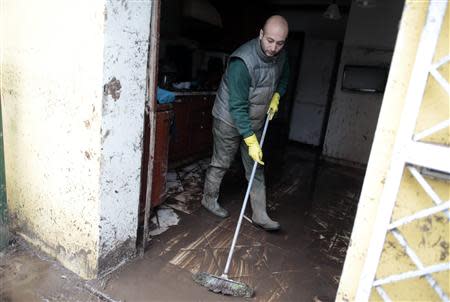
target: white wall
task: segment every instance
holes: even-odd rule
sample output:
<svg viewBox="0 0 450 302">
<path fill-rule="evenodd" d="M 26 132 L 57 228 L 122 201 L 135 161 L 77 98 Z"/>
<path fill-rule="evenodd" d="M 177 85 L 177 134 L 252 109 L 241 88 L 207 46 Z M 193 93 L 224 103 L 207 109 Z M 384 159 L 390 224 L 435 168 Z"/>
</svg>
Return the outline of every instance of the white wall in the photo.
<svg viewBox="0 0 450 302">
<path fill-rule="evenodd" d="M 103 116 L 101 127 L 102 146 L 101 151 L 100 206 L 100 253 L 99 266 L 100 272 L 109 269 L 134 253 L 137 229 L 142 151 L 142 143 L 145 105 L 147 60 L 150 25 L 151 1 L 125 1 L 107 0 L 105 10 L 106 18 L 105 22 L 104 43 L 103 81 L 105 93 L 103 100 Z"/>
<path fill-rule="evenodd" d="M 284 9 L 277 12 L 288 20 L 290 32 L 304 32 L 303 50 L 298 54 L 290 53 L 291 59 L 299 55 L 301 60 L 298 75 L 298 79 L 292 83 L 296 85 L 292 94 L 292 101 L 288 101 L 291 105 L 289 132 L 289 139 L 303 143 L 317 145 L 319 144 L 321 131 L 325 110 L 325 106 L 329 90 L 329 82 L 335 59 L 335 50 L 337 43 L 344 40 L 346 23 L 348 15 L 342 11 L 342 17 L 338 20 L 330 20 L 323 17 L 326 6 L 329 2 L 323 1 L 323 9 L 308 10 Z M 293 75 L 296 71 L 291 69 Z"/>
<path fill-rule="evenodd" d="M 13 229 L 57 259 L 70 269 L 85 277 L 94 277 L 97 269 L 99 226 L 99 191 L 100 129 L 102 104 L 103 12 L 103 1 L 44 0 L 40 1 L 16 0 L 1 1 L 1 84 L 8 205 Z"/>
<path fill-rule="evenodd" d="M 297 87 L 293 103 L 290 124 L 289 139 L 302 143 L 318 146 L 320 143 L 320 138 L 322 131 L 322 125 L 330 92 L 331 79 L 336 59 L 337 45 L 338 41 L 304 39 L 303 58 L 298 79 Z"/>
<path fill-rule="evenodd" d="M 392 56 L 392 51 L 387 51 L 347 47 L 343 49 L 340 67 L 338 73 L 337 84 L 333 99 L 324 147 L 324 154 L 331 157 L 345 160 L 362 164 L 366 164 L 368 159 L 383 97 L 383 93 L 364 93 L 341 91 L 341 85 L 343 72 L 343 68 L 347 63 L 358 65 L 373 65 L 377 66 L 381 65 L 388 66 Z"/>
<path fill-rule="evenodd" d="M 360 8 L 353 3 L 351 9 L 348 21 L 336 87 L 330 114 L 324 148 L 324 155 L 361 164 L 367 163 L 372 143 L 383 95 L 375 94 L 349 93 L 341 90 L 341 83 L 343 67 L 347 64 L 364 65 L 378 65 L 389 66 L 394 46 L 403 5 L 403 0 L 378 0 L 375 8 Z"/>
<path fill-rule="evenodd" d="M 53 0 L 32 1 L 26 0 L 3 0 L 1 12 L 1 83 L 8 205 L 14 230 L 58 260 L 68 268 L 85 278 L 91 278 L 113 267 L 134 253 L 137 228 L 143 124 L 151 1 L 129 1 L 101 0 L 93 1 Z"/>
</svg>

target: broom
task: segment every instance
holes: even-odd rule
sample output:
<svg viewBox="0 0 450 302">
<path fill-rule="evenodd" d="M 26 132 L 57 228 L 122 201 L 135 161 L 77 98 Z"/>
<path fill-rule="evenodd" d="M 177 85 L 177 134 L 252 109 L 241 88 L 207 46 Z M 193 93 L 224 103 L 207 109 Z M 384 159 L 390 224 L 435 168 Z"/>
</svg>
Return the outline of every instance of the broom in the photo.
<svg viewBox="0 0 450 302">
<path fill-rule="evenodd" d="M 237 224 L 232 242 L 225 267 L 223 274 L 221 276 L 217 276 L 204 272 L 199 272 L 193 275 L 194 281 L 203 286 L 216 293 L 221 293 L 225 295 L 229 295 L 249 298 L 253 296 L 254 291 L 251 287 L 244 283 L 232 280 L 228 278 L 228 274 L 237 239 L 248 200 L 258 163 L 255 160 L 252 170 L 247 189 Z M 262 147 L 268 126 L 269 120 L 269 115 L 267 115 L 260 143 L 261 149 Z"/>
</svg>

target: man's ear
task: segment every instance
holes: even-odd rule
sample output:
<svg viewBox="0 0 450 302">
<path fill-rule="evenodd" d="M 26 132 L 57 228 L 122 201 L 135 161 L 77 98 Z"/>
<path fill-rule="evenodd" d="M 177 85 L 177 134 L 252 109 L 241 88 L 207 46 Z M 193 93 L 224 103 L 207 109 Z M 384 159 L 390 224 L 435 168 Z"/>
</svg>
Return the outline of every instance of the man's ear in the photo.
<svg viewBox="0 0 450 302">
<path fill-rule="evenodd" d="M 262 29 L 261 28 L 259 35 L 259 38 L 261 41 L 264 35 L 264 33 Z"/>
</svg>

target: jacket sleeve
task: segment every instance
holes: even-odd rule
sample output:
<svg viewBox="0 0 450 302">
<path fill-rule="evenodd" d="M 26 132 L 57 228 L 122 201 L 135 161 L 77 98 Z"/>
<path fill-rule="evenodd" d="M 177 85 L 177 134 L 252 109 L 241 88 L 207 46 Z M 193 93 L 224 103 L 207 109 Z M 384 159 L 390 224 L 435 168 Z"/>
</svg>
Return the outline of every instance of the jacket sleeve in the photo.
<svg viewBox="0 0 450 302">
<path fill-rule="evenodd" d="M 241 59 L 235 58 L 230 60 L 227 73 L 226 75 L 229 86 L 229 110 L 238 131 L 245 139 L 255 133 L 252 130 L 249 115 L 249 102 L 248 98 L 249 94 L 249 89 L 251 84 L 251 80 L 249 72 L 245 64 Z"/>
</svg>

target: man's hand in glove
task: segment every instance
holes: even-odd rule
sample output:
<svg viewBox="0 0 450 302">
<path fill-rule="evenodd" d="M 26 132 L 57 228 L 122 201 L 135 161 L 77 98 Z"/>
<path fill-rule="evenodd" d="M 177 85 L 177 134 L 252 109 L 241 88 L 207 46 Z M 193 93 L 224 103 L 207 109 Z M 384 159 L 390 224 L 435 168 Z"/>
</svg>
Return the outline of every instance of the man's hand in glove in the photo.
<svg viewBox="0 0 450 302">
<path fill-rule="evenodd" d="M 275 92 L 271 100 L 269 108 L 267 113 L 269 116 L 269 120 L 272 120 L 273 117 L 278 110 L 278 107 L 280 98 L 280 94 L 277 92 Z"/>
<path fill-rule="evenodd" d="M 248 147 L 249 156 L 255 161 L 264 166 L 264 162 L 262 162 L 262 155 L 263 157 L 262 151 L 255 134 L 252 135 L 246 138 L 244 138 L 244 140 Z"/>
</svg>

